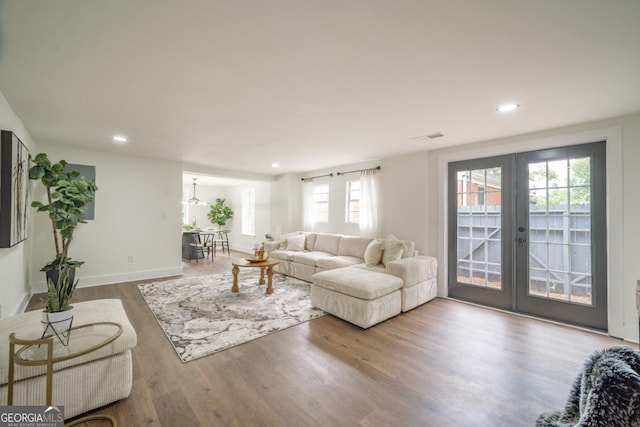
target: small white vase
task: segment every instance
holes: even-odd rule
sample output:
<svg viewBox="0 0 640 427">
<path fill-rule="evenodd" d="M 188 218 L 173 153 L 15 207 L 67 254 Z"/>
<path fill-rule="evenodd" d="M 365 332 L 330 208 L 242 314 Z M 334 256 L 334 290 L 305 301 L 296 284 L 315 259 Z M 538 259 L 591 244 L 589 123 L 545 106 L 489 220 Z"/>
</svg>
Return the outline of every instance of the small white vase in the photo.
<svg viewBox="0 0 640 427">
<path fill-rule="evenodd" d="M 68 310 L 60 312 L 49 313 L 44 311 L 42 313 L 42 318 L 41 322 L 45 336 L 60 335 L 65 335 L 71 327 L 73 321 L 74 313 L 73 307 L 70 307 Z"/>
</svg>

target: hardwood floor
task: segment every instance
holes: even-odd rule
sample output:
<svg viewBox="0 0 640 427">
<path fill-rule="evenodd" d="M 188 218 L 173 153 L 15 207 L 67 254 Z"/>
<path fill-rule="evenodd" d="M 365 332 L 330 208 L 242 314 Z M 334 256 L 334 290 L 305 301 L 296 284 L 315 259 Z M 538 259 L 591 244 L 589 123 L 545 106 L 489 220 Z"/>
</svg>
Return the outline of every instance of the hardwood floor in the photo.
<svg viewBox="0 0 640 427">
<path fill-rule="evenodd" d="M 363 330 L 329 315 L 185 364 L 181 362 L 138 291 L 135 282 L 78 289 L 74 301 L 108 298 L 120 298 L 138 335 L 138 345 L 133 351 L 133 387 L 130 397 L 95 411 L 115 416 L 121 426 L 350 426 L 532 426 L 539 413 L 560 408 L 565 402 L 570 386 L 586 358 L 596 349 L 621 344 L 620 340 L 601 335 L 439 298 L 369 329 Z M 228 257 L 218 256 L 214 262 L 185 263 L 185 276 L 231 271 Z M 41 308 L 35 295 L 28 309 Z"/>
</svg>

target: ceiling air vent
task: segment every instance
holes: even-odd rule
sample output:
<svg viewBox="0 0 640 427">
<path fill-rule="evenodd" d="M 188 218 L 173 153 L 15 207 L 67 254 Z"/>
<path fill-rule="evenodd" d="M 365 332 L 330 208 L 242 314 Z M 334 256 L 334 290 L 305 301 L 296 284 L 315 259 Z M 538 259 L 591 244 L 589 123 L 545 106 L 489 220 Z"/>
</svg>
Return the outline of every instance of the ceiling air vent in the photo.
<svg viewBox="0 0 640 427">
<path fill-rule="evenodd" d="M 409 138 L 414 141 L 423 141 L 427 139 L 434 139 L 439 138 L 444 136 L 444 134 L 440 132 L 436 132 L 436 133 L 422 135 L 414 137 Z"/>
</svg>

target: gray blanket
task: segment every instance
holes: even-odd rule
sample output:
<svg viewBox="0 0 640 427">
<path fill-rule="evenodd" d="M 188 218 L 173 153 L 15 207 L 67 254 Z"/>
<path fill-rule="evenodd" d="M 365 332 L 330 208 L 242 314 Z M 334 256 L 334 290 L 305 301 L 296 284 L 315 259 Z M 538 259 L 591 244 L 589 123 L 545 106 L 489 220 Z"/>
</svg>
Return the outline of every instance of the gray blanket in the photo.
<svg viewBox="0 0 640 427">
<path fill-rule="evenodd" d="M 564 408 L 560 411 L 542 414 L 537 420 L 536 427 L 640 427 L 640 351 L 627 347 L 620 346 L 598 351 L 594 353 L 586 363 L 572 386 L 568 400 Z"/>
</svg>

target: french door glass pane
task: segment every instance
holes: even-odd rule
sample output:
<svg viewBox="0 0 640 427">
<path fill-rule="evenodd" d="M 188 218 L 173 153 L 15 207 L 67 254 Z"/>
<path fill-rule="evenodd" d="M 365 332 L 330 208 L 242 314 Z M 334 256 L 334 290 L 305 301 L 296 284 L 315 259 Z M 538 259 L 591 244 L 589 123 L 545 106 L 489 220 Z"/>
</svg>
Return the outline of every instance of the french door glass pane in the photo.
<svg viewBox="0 0 640 427">
<path fill-rule="evenodd" d="M 529 294 L 541 297 L 578 304 L 592 305 L 591 273 L 591 218 L 590 211 L 591 190 L 590 186 L 591 164 L 589 156 L 584 158 L 555 160 L 546 162 L 529 163 L 529 219 Z"/>
<path fill-rule="evenodd" d="M 494 168 L 457 171 L 457 281 L 461 284 L 489 288 L 502 289 L 501 271 L 501 202 L 502 194 L 501 190 L 502 170 L 499 166 Z"/>
</svg>

